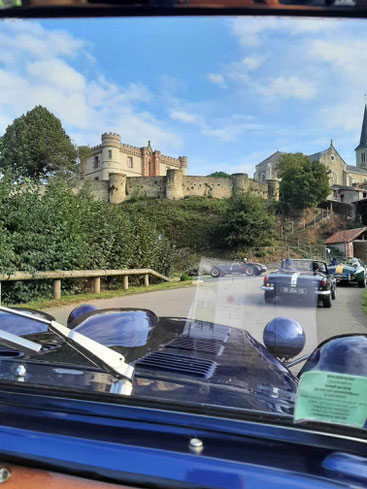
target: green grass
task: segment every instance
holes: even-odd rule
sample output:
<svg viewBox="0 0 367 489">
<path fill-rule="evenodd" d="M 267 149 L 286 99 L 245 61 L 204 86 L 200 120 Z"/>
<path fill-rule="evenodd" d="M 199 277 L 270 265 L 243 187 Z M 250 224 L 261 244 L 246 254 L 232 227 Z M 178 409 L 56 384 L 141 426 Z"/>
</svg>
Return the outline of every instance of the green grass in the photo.
<svg viewBox="0 0 367 489">
<path fill-rule="evenodd" d="M 365 314 L 367 314 L 367 289 L 365 289 L 362 295 L 362 307 Z"/>
<path fill-rule="evenodd" d="M 99 294 L 88 293 L 88 294 L 67 295 L 63 296 L 58 300 L 52 299 L 48 299 L 33 301 L 26 303 L 9 305 L 9 307 L 15 306 L 40 310 L 43 309 L 62 306 L 74 303 L 83 303 L 93 300 L 107 299 L 117 297 L 123 297 L 127 295 L 139 294 L 154 291 L 174 289 L 184 287 L 193 286 L 193 280 L 189 280 L 187 281 L 177 281 L 167 282 L 151 285 L 149 287 L 139 286 L 130 286 L 127 290 L 121 289 L 103 291 Z"/>
</svg>

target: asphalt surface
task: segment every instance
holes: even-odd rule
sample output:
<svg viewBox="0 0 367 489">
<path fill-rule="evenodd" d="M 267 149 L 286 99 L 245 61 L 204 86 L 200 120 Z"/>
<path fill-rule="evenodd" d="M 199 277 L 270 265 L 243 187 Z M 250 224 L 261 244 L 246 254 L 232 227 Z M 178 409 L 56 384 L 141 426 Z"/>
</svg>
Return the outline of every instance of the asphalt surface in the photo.
<svg viewBox="0 0 367 489">
<path fill-rule="evenodd" d="M 206 278 L 192 287 L 152 292 L 109 299 L 97 300 L 90 302 L 100 308 L 123 307 L 146 308 L 152 310 L 159 316 L 187 317 L 197 319 L 205 320 L 245 329 L 261 343 L 264 328 L 268 321 L 276 317 L 283 316 L 290 317 L 298 321 L 304 329 L 306 334 L 306 345 L 301 355 L 311 352 L 321 341 L 335 335 L 360 332 L 367 333 L 367 316 L 362 312 L 361 301 L 362 289 L 355 286 L 340 286 L 337 290 L 337 296 L 330 309 L 310 304 L 280 302 L 275 304 L 265 304 L 264 295 L 260 288 L 264 277 L 249 277 L 227 276 L 219 279 Z M 66 325 L 67 317 L 76 304 L 44 310 L 54 316 L 58 322 Z"/>
</svg>

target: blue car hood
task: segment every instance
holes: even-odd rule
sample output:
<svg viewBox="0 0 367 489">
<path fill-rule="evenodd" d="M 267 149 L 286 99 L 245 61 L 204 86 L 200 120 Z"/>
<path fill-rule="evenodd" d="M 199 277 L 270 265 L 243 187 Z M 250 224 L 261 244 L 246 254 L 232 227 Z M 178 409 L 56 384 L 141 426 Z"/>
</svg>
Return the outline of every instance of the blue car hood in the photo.
<svg viewBox="0 0 367 489">
<path fill-rule="evenodd" d="M 181 403 L 203 404 L 270 412 L 291 414 L 298 381 L 289 371 L 246 331 L 222 325 L 182 318 L 157 318 L 151 311 L 122 309 L 93 311 L 75 321 L 69 327 L 123 354 L 126 361 L 135 367 L 132 396 Z M 20 362 L 26 366 L 27 374 L 23 381 L 29 385 L 45 385 L 82 391 L 109 392 L 115 378 L 94 368 L 89 361 L 49 332 L 37 332 L 26 337 L 45 345 L 43 355 L 35 357 L 7 358 L 0 355 L 0 381 L 17 381 L 15 371 Z"/>
</svg>

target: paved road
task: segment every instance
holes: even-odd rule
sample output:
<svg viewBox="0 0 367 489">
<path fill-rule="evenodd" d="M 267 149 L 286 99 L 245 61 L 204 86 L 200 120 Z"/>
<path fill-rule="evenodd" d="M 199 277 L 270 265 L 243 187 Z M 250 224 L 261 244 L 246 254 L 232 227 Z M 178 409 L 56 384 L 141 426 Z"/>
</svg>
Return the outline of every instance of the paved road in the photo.
<svg viewBox="0 0 367 489">
<path fill-rule="evenodd" d="M 311 351 L 323 340 L 334 335 L 346 333 L 367 332 L 367 322 L 361 308 L 361 298 L 362 290 L 355 287 L 337 287 L 337 297 L 331 309 L 306 305 L 279 303 L 275 305 L 264 303 L 263 293 L 260 289 L 263 277 L 226 277 L 218 279 L 207 279 L 193 287 L 163 291 L 157 291 L 141 294 L 102 300 L 96 300 L 91 302 L 100 308 L 119 307 L 128 307 L 147 308 L 152 310 L 159 316 L 173 316 L 188 317 L 216 322 L 248 330 L 257 340 L 262 342 L 262 335 L 264 327 L 268 321 L 277 316 L 285 316 L 294 318 L 302 325 L 306 333 L 306 345 L 302 355 Z M 69 313 L 77 305 L 73 305 L 45 310 L 65 325 Z"/>
</svg>

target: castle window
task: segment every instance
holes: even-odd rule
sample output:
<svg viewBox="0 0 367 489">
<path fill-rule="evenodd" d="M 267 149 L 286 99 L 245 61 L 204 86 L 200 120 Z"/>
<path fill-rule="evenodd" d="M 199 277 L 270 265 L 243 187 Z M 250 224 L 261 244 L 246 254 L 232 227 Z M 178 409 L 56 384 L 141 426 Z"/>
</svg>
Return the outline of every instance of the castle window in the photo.
<svg viewBox="0 0 367 489">
<path fill-rule="evenodd" d="M 128 168 L 132 168 L 133 166 L 133 159 L 132 157 L 128 157 L 127 160 L 127 166 Z"/>
<path fill-rule="evenodd" d="M 361 153 L 361 161 L 363 164 L 366 160 L 365 157 L 365 153 L 363 153 L 365 152 Z"/>
<path fill-rule="evenodd" d="M 332 155 L 330 155 L 330 159 L 333 160 L 335 159 L 335 157 L 332 153 Z"/>
<path fill-rule="evenodd" d="M 265 173 L 262 173 L 260 177 L 260 182 L 264 183 L 265 181 L 266 176 Z"/>
<path fill-rule="evenodd" d="M 112 150 L 108 150 L 108 158 L 111 159 L 112 159 Z"/>
<path fill-rule="evenodd" d="M 98 156 L 95 156 L 94 159 L 94 168 L 98 168 L 99 162 L 99 160 Z"/>
<path fill-rule="evenodd" d="M 95 177 L 95 180 L 98 181 L 99 179 L 99 177 Z"/>
</svg>

